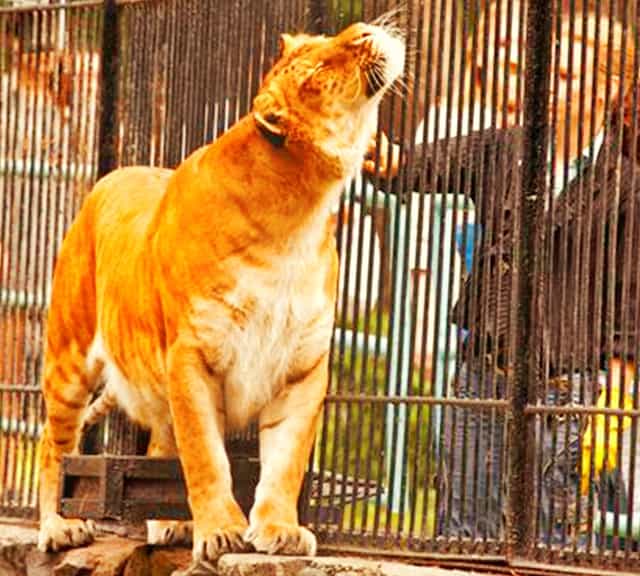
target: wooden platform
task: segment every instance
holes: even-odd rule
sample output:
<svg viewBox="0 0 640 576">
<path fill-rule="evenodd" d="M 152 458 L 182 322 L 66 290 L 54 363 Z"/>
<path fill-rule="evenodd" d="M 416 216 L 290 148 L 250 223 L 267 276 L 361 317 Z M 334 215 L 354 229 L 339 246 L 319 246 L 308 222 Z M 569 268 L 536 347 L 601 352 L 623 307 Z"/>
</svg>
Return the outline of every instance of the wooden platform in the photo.
<svg viewBox="0 0 640 576">
<path fill-rule="evenodd" d="M 64 457 L 62 469 L 63 477 L 59 502 L 59 510 L 62 516 L 100 520 L 107 519 L 134 523 L 148 519 L 163 519 L 186 520 L 191 518 L 184 479 L 180 462 L 176 459 L 152 458 L 137 456 L 84 455 Z M 253 503 L 253 498 L 259 475 L 259 459 L 244 457 L 230 458 L 234 485 L 234 494 L 243 511 L 247 514 Z"/>
<path fill-rule="evenodd" d="M 122 522 L 130 524 L 136 524 L 148 519 L 186 520 L 191 518 L 184 478 L 179 460 L 137 456 L 93 455 L 65 456 L 62 466 L 62 479 L 59 497 L 59 512 L 66 517 Z M 314 474 L 305 477 L 299 503 L 301 519 L 306 515 L 326 525 L 340 525 L 343 512 L 338 503 L 345 501 L 376 499 L 380 488 L 375 481 L 367 481 L 325 471 L 324 475 Z M 259 458 L 249 452 L 231 452 L 230 458 L 234 496 L 247 516 L 252 506 L 260 471 Z"/>
</svg>

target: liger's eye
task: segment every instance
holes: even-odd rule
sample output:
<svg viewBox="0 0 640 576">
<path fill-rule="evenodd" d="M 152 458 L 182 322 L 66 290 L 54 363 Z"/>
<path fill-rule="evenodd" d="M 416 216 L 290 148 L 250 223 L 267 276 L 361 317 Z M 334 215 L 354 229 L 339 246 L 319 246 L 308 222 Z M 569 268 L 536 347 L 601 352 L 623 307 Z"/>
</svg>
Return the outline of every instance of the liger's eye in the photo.
<svg viewBox="0 0 640 576">
<path fill-rule="evenodd" d="M 373 33 L 370 31 L 365 31 L 357 38 L 352 41 L 351 41 L 350 45 L 353 46 L 358 46 L 362 44 L 370 38 L 372 37 Z"/>
</svg>

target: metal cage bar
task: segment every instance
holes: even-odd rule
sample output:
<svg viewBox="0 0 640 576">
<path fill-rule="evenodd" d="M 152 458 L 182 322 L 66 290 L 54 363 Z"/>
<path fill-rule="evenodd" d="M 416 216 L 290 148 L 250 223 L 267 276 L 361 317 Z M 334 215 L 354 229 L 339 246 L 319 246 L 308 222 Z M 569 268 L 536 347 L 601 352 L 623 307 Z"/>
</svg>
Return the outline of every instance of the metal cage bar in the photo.
<svg viewBox="0 0 640 576">
<path fill-rule="evenodd" d="M 335 32 L 356 20 L 376 21 L 402 30 L 409 48 L 404 78 L 384 102 L 379 117 L 375 173 L 356 177 L 336 209 L 336 234 L 341 260 L 329 389 L 300 507 L 301 517 L 327 546 L 451 557 L 463 554 L 634 569 L 640 537 L 637 440 L 640 405 L 636 360 L 640 347 L 640 269 L 632 264 L 640 246 L 638 163 L 638 12 L 630 0 L 560 0 L 532 3 L 521 0 L 234 0 L 190 1 L 105 0 L 0 9 L 0 514 L 33 516 L 37 502 L 37 442 L 44 414 L 40 385 L 50 281 L 60 241 L 96 177 L 117 166 L 135 163 L 174 167 L 196 147 L 217 137 L 249 110 L 263 74 L 275 59 L 279 32 Z M 115 411 L 84 446 L 92 451 L 130 454 L 143 452 L 146 436 Z M 246 447 L 257 435 L 253 428 L 232 438 Z"/>
</svg>

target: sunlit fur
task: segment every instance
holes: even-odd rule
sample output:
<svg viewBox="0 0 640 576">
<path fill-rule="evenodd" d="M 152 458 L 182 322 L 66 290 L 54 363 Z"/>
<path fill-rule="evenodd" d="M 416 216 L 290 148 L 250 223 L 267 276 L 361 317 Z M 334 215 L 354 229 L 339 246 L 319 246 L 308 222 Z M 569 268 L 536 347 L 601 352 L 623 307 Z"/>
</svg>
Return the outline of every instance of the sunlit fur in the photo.
<svg viewBox="0 0 640 576">
<path fill-rule="evenodd" d="M 185 473 L 193 519 L 194 557 L 214 559 L 224 551 L 243 549 L 249 544 L 265 552 L 314 554 L 316 537 L 298 524 L 296 504 L 327 385 L 329 344 L 332 328 L 338 265 L 330 213 L 346 182 L 360 167 L 368 140 L 375 128 L 378 103 L 384 91 L 400 74 L 404 59 L 403 43 L 380 28 L 358 23 L 335 37 L 282 36 L 282 56 L 266 77 L 250 113 L 214 143 L 197 150 L 175 170 L 139 167 L 116 170 L 97 183 L 65 238 L 56 266 L 49 317 L 43 392 L 48 416 L 42 440 L 39 547 L 44 550 L 86 543 L 92 539 L 92 527 L 79 520 L 66 520 L 55 514 L 61 457 L 76 448 L 89 399 L 104 378 L 107 393 L 135 420 L 151 429 L 150 455 L 179 455 Z M 223 440 L 226 429 L 242 427 L 257 418 L 260 430 L 261 477 L 248 521 L 232 496 L 230 471 Z M 155 521 L 149 525 L 149 540 L 160 544 L 188 538 L 187 525 Z M 371 94 L 371 72 L 375 68 L 381 88 Z"/>
</svg>

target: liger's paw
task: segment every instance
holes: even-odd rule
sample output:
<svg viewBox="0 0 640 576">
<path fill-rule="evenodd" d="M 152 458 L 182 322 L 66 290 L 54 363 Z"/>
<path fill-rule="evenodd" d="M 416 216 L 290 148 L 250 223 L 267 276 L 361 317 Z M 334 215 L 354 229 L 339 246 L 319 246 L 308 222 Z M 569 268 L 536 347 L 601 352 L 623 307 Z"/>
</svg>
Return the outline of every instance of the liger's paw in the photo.
<svg viewBox="0 0 640 576">
<path fill-rule="evenodd" d="M 243 539 L 243 535 L 246 530 L 246 525 L 240 524 L 212 530 L 205 535 L 194 535 L 193 557 L 195 561 L 216 561 L 222 555 L 226 553 L 248 551 L 250 548 Z"/>
<path fill-rule="evenodd" d="M 189 544 L 192 542 L 193 528 L 193 522 L 154 520 L 150 520 L 146 522 L 147 528 L 147 543 L 153 545 L 172 545 Z"/>
<path fill-rule="evenodd" d="M 246 542 L 252 544 L 257 551 L 272 554 L 300 555 L 311 556 L 315 556 L 317 547 L 316 539 L 313 533 L 307 529 L 298 525 L 281 523 L 270 523 L 248 527 L 243 537 Z"/>
<path fill-rule="evenodd" d="M 64 548 L 75 547 L 86 545 L 92 542 L 95 536 L 95 524 L 90 520 L 86 521 L 78 519 L 66 519 L 56 514 L 41 521 L 38 539 L 38 547 L 41 551 L 46 552 L 51 551 L 55 552 Z"/>
</svg>

